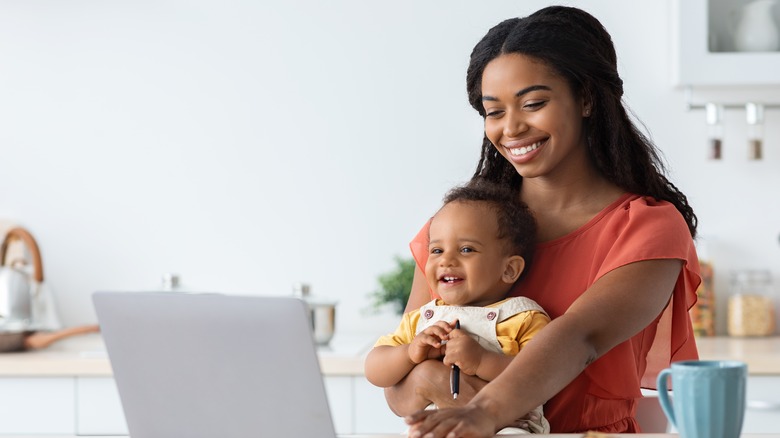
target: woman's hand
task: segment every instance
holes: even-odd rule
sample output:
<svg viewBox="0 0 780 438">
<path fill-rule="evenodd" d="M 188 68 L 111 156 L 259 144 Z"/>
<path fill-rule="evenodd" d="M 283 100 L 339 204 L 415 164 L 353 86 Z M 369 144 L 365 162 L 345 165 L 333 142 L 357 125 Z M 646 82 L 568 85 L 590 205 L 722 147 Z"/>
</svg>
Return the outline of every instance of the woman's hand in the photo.
<svg viewBox="0 0 780 438">
<path fill-rule="evenodd" d="M 499 428 L 488 412 L 473 403 L 462 407 L 417 412 L 405 418 L 406 423 L 410 425 L 408 436 L 412 438 L 488 438 L 493 437 Z"/>
</svg>

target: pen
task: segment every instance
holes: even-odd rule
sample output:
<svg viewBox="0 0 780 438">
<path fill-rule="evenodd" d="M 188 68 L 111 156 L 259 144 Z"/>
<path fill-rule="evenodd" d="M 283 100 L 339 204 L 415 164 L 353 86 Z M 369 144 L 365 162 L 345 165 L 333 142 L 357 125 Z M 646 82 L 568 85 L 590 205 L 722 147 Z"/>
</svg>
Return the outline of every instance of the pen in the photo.
<svg viewBox="0 0 780 438">
<path fill-rule="evenodd" d="M 457 365 L 453 364 L 451 367 L 451 373 L 450 380 L 451 392 L 453 396 L 453 399 L 457 399 L 459 391 L 460 370 Z M 460 325 L 459 321 L 456 321 L 455 326 L 456 329 L 460 329 Z"/>
</svg>

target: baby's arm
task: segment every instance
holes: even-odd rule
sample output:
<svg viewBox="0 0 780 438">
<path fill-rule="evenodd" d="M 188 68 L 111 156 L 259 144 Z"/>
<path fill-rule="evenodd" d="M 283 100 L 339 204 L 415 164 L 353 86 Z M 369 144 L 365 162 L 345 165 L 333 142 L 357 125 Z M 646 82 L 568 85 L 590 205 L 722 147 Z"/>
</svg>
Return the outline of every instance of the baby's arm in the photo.
<svg viewBox="0 0 780 438">
<path fill-rule="evenodd" d="M 369 382 L 380 387 L 387 387 L 392 386 L 401 381 L 416 365 L 410 358 L 408 353 L 409 345 L 394 346 L 380 345 L 375 347 L 369 352 L 365 362 L 365 375 Z"/>
<path fill-rule="evenodd" d="M 427 359 L 440 358 L 442 354 L 442 341 L 448 338 L 448 334 L 452 329 L 448 323 L 442 321 L 427 328 L 422 332 L 416 335 L 410 344 L 394 346 L 380 345 L 373 348 L 366 357 L 365 368 L 366 378 L 373 384 L 380 387 L 389 387 L 398 383 L 418 364 Z"/>
</svg>

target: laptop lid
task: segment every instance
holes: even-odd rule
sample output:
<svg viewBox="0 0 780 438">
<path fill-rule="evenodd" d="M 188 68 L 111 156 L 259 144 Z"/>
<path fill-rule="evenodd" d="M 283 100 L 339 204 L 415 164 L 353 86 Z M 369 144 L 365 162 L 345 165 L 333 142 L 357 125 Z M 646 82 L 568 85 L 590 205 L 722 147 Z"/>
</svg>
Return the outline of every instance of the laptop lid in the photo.
<svg viewBox="0 0 780 438">
<path fill-rule="evenodd" d="M 184 437 L 336 437 L 304 302 L 292 297 L 229 296 L 214 294 L 95 292 L 93 301 L 124 411 L 130 435 L 135 438 Z"/>
</svg>

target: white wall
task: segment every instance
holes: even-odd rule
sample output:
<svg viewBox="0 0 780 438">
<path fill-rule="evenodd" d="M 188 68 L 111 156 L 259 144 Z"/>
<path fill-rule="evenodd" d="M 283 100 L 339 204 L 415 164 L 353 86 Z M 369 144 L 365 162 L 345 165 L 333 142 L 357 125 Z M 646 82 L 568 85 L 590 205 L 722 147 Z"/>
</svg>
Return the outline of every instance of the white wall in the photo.
<svg viewBox="0 0 780 438">
<path fill-rule="evenodd" d="M 464 80 L 469 51 L 488 28 L 505 18 L 529 13 L 549 2 L 504 0 L 488 3 L 446 0 L 216 1 L 1 0 L 0 17 L 0 217 L 17 220 L 33 232 L 42 248 L 46 278 L 56 293 L 64 321 L 69 325 L 94 321 L 89 295 L 96 290 L 145 290 L 157 288 L 161 273 L 176 272 L 194 289 L 253 294 L 288 294 L 294 281 L 310 281 L 314 293 L 338 299 L 338 328 L 347 331 L 393 327 L 395 316 L 366 317 L 367 295 L 377 287 L 376 276 L 392 267 L 394 254 L 407 255 L 407 244 L 450 186 L 468 179 L 478 159 L 481 121 L 466 102 Z M 717 294 L 725 294 L 728 269 L 762 267 L 780 272 L 780 211 L 776 192 L 780 185 L 780 131 L 777 112 L 768 111 L 765 160 L 748 163 L 741 148 L 745 129 L 740 113 L 729 114 L 723 161 L 706 160 L 703 114 L 685 111 L 683 92 L 670 86 L 670 1 L 589 0 L 576 3 L 601 19 L 616 42 L 629 105 L 645 124 L 667 157 L 674 182 L 690 196 L 717 266 Z"/>
</svg>

